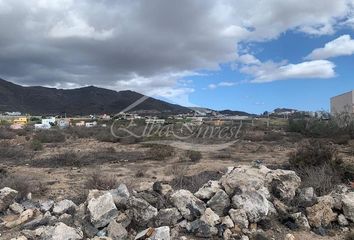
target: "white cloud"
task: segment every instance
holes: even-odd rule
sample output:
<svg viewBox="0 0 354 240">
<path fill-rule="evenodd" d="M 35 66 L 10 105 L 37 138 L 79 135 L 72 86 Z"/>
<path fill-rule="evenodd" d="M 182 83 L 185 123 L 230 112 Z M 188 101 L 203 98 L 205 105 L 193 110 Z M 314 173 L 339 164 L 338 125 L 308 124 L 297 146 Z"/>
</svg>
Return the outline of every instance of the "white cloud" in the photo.
<svg viewBox="0 0 354 240">
<path fill-rule="evenodd" d="M 280 80 L 295 79 L 304 79 L 313 78 L 324 79 L 331 78 L 335 76 L 335 72 L 334 70 L 335 66 L 332 62 L 325 60 L 315 60 L 313 61 L 309 61 L 296 64 L 288 64 L 284 61 L 279 63 L 275 63 L 271 61 L 266 62 L 259 65 L 244 66 L 239 70 L 242 72 L 253 76 L 255 78 L 250 82 L 255 83 L 263 83 L 276 81 Z"/>
<path fill-rule="evenodd" d="M 354 54 L 354 41 L 351 37 L 350 35 L 343 35 L 330 42 L 326 43 L 324 47 L 322 48 L 318 48 L 312 51 L 305 59 L 315 60 L 322 59 L 326 59 L 334 57 L 342 56 L 346 56 Z"/>
<path fill-rule="evenodd" d="M 213 83 L 214 84 L 209 84 L 208 87 L 210 89 L 214 89 L 220 87 L 231 87 L 239 84 L 239 82 L 235 82 L 223 81 L 224 82 L 220 82 L 215 84 Z"/>
<path fill-rule="evenodd" d="M 260 64 L 261 62 L 254 56 L 250 54 L 243 54 L 245 55 L 241 55 L 237 60 L 242 63 L 245 64 Z"/>
</svg>

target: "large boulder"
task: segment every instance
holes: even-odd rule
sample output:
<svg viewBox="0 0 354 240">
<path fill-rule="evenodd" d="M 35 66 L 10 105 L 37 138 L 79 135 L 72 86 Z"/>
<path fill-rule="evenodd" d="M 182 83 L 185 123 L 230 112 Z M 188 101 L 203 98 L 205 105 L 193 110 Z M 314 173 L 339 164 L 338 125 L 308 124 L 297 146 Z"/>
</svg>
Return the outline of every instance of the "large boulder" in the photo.
<svg viewBox="0 0 354 240">
<path fill-rule="evenodd" d="M 192 221 L 193 220 L 200 217 L 204 212 L 206 208 L 204 202 L 203 202 L 194 196 L 190 191 L 186 190 L 179 190 L 177 191 L 171 195 L 171 201 L 176 208 L 181 212 L 182 216 L 188 220 Z"/>
<path fill-rule="evenodd" d="M 211 238 L 216 235 L 218 234 L 218 228 L 214 226 L 211 226 L 203 221 L 199 219 L 196 220 L 187 224 L 187 231 L 194 234 L 199 237 L 204 239 L 207 238 Z"/>
<path fill-rule="evenodd" d="M 308 207 L 314 204 L 316 200 L 316 195 L 313 187 L 308 187 L 306 188 L 302 188 L 299 192 L 298 197 L 297 195 L 297 200 L 300 206 Z"/>
<path fill-rule="evenodd" d="M 182 220 L 182 216 L 180 213 L 177 208 L 167 208 L 165 209 L 161 209 L 158 213 L 156 217 L 155 224 L 156 226 L 160 226 L 165 225 L 172 226 L 176 224 L 181 218 Z"/>
<path fill-rule="evenodd" d="M 354 192 L 350 192 L 346 194 L 342 197 L 342 204 L 343 212 L 346 218 L 354 222 Z"/>
<path fill-rule="evenodd" d="M 201 217 L 200 220 L 204 222 L 210 226 L 214 226 L 220 223 L 221 221 L 220 217 L 214 212 L 209 208 L 207 208 Z"/>
<path fill-rule="evenodd" d="M 5 223 L 5 227 L 9 228 L 13 228 L 25 223 L 34 218 L 34 217 L 36 213 L 33 209 L 28 209 L 20 214 L 20 215 L 16 220 L 8 222 Z"/>
<path fill-rule="evenodd" d="M 299 212 L 297 213 L 291 214 L 290 216 L 294 221 L 297 226 L 302 230 L 310 230 L 311 228 L 308 221 L 306 217 L 303 213 Z"/>
<path fill-rule="evenodd" d="M 61 222 L 56 225 L 57 226 L 51 227 L 45 228 L 45 229 L 41 234 L 41 239 L 60 240 L 79 240 L 83 239 L 83 234 L 81 230 L 70 227 Z"/>
<path fill-rule="evenodd" d="M 234 224 L 235 225 L 241 229 L 248 229 L 249 223 L 246 211 L 243 209 L 231 209 L 230 208 L 229 215 L 232 220 Z"/>
<path fill-rule="evenodd" d="M 129 202 L 130 211 L 132 212 L 132 215 L 135 222 L 137 224 L 140 226 L 144 226 L 158 214 L 158 210 L 154 207 L 149 204 L 148 202 L 143 199 L 134 197 L 130 197 Z"/>
<path fill-rule="evenodd" d="M 205 200 L 209 200 L 215 193 L 221 189 L 221 187 L 218 181 L 214 181 L 210 180 L 199 189 L 194 195 L 200 199 Z"/>
<path fill-rule="evenodd" d="M 268 173 L 266 177 L 267 181 L 270 185 L 271 191 L 274 196 L 279 199 L 287 202 L 291 201 L 294 197 L 296 193 L 296 191 L 300 185 L 301 181 L 300 177 L 298 177 L 294 171 L 285 170 L 277 169 L 278 170 L 273 170 Z"/>
<path fill-rule="evenodd" d="M 332 206 L 330 202 L 324 201 L 322 201 L 310 207 L 306 208 L 307 217 L 309 222 L 310 226 L 318 228 L 320 227 L 324 227 L 328 226 L 331 222 L 335 221 L 337 217 L 337 214 L 332 211 Z"/>
<path fill-rule="evenodd" d="M 265 186 L 265 180 L 266 176 L 271 170 L 264 166 L 256 167 L 248 166 L 240 166 L 233 168 L 229 168 L 227 173 L 221 177 L 220 182 L 225 191 L 228 195 L 232 195 L 236 193 L 240 193 L 246 191 L 257 190 Z"/>
<path fill-rule="evenodd" d="M 9 206 L 9 205 L 13 203 L 13 202 L 17 196 L 18 192 L 17 191 L 7 187 L 0 189 L 0 212 L 2 212 L 6 210 Z"/>
<path fill-rule="evenodd" d="M 73 202 L 70 200 L 65 199 L 55 204 L 54 203 L 53 212 L 54 214 L 59 215 L 66 213 L 70 214 L 74 213 L 77 207 L 77 205 Z"/>
<path fill-rule="evenodd" d="M 128 233 L 124 227 L 120 224 L 118 223 L 114 220 L 112 220 L 109 224 L 107 228 L 108 237 L 112 239 L 113 240 L 126 240 L 128 237 Z"/>
<path fill-rule="evenodd" d="M 96 198 L 91 198 L 88 203 L 87 208 L 88 211 L 90 215 L 91 223 L 97 228 L 99 228 L 107 226 L 111 221 L 113 219 L 118 215 L 118 211 L 114 203 L 111 193 L 107 193 L 105 194 L 100 196 Z"/>
<path fill-rule="evenodd" d="M 118 208 L 126 208 L 130 195 L 129 191 L 126 185 L 125 184 L 121 184 L 118 186 L 119 187 L 110 191 L 110 192 L 113 198 L 114 202 Z"/>
<path fill-rule="evenodd" d="M 215 193 L 215 195 L 207 202 L 207 206 L 209 207 L 216 213 L 220 216 L 224 216 L 225 211 L 229 208 L 230 204 L 230 199 L 226 192 L 222 190 L 220 190 Z"/>
<path fill-rule="evenodd" d="M 268 215 L 269 209 L 269 205 L 268 201 L 265 196 L 261 193 L 257 191 L 248 191 L 239 195 L 235 195 L 232 199 L 232 203 L 234 208 L 239 209 L 243 209 L 246 213 L 248 217 L 248 219 L 251 223 L 255 223 L 263 219 Z"/>
</svg>

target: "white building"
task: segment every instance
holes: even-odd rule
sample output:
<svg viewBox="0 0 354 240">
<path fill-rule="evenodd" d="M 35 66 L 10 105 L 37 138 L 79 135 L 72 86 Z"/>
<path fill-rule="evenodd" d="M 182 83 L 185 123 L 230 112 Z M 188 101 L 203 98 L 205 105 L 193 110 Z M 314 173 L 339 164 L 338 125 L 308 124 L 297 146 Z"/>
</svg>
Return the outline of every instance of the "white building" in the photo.
<svg viewBox="0 0 354 240">
<path fill-rule="evenodd" d="M 97 122 L 95 121 L 93 122 L 89 122 L 85 123 L 85 127 L 89 128 L 97 126 Z"/>
<path fill-rule="evenodd" d="M 163 124 L 165 123 L 165 119 L 150 118 L 146 119 L 145 118 L 145 123 L 148 124 Z"/>
<path fill-rule="evenodd" d="M 34 126 L 36 130 L 45 129 L 50 129 L 51 127 L 51 125 L 49 124 L 45 124 L 41 123 L 43 124 L 35 124 Z"/>
<path fill-rule="evenodd" d="M 56 121 L 56 118 L 54 117 L 50 117 L 48 118 L 42 119 L 42 124 L 47 125 L 54 125 Z"/>
<path fill-rule="evenodd" d="M 334 115 L 336 114 L 345 112 L 350 113 L 354 113 L 354 90 L 349 92 L 348 92 L 331 98 L 331 114 Z"/>
</svg>

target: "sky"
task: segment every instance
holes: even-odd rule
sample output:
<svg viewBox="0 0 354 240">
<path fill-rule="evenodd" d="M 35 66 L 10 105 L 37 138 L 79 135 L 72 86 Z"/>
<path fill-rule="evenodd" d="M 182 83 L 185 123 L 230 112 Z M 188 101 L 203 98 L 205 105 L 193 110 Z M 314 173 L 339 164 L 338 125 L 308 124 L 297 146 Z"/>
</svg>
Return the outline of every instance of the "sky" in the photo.
<svg viewBox="0 0 354 240">
<path fill-rule="evenodd" d="M 26 86 L 42 86 L 68 89 L 92 85 L 117 90 L 132 90 L 181 105 L 206 107 L 218 110 L 229 109 L 258 113 L 280 107 L 296 108 L 302 110 L 329 110 L 329 98 L 354 89 L 354 0 L 237 0 L 148 0 L 0 0 L 0 78 Z"/>
</svg>

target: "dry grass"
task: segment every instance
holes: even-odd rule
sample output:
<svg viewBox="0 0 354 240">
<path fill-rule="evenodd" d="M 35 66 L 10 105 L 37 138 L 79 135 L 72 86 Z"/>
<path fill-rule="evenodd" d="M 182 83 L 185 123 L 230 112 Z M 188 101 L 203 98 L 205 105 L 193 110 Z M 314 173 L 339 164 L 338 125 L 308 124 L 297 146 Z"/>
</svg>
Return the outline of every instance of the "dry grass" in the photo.
<svg viewBox="0 0 354 240">
<path fill-rule="evenodd" d="M 152 160 L 162 161 L 173 156 L 174 152 L 174 148 L 170 146 L 165 145 L 151 144 L 153 145 L 149 145 L 149 149 L 147 152 L 147 157 Z"/>
<path fill-rule="evenodd" d="M 33 138 L 33 139 L 42 143 L 58 143 L 65 142 L 66 138 L 64 134 L 61 131 L 57 130 L 45 130 L 37 132 Z"/>
<path fill-rule="evenodd" d="M 119 184 L 118 184 L 117 180 L 114 176 L 105 174 L 104 176 L 99 170 L 95 172 L 88 175 L 85 184 L 85 188 L 88 189 L 107 190 L 109 190 L 117 188 Z"/>
</svg>

